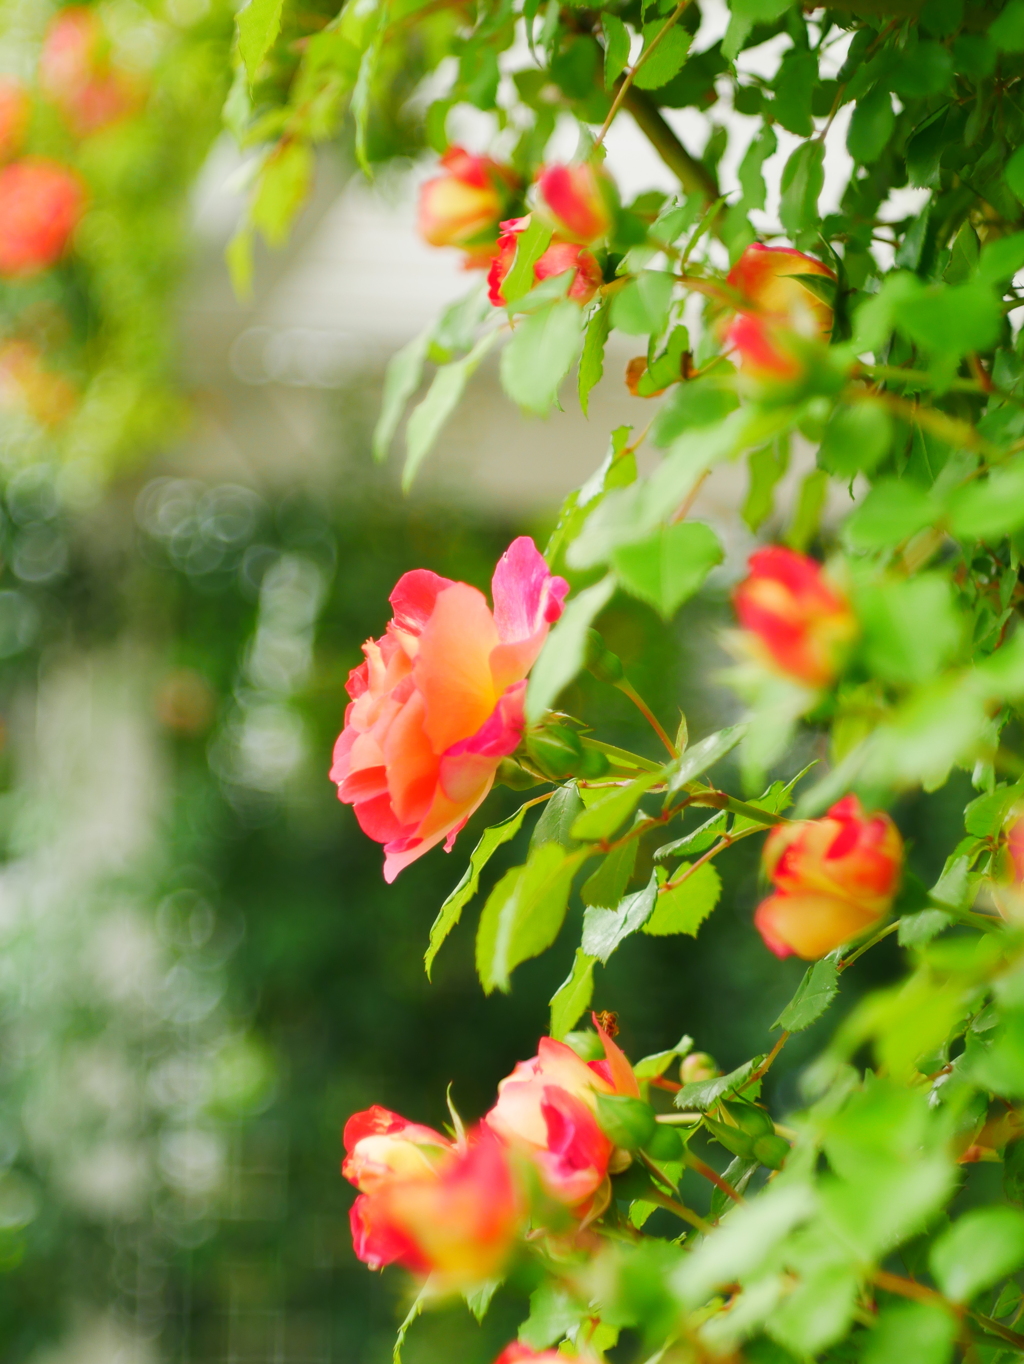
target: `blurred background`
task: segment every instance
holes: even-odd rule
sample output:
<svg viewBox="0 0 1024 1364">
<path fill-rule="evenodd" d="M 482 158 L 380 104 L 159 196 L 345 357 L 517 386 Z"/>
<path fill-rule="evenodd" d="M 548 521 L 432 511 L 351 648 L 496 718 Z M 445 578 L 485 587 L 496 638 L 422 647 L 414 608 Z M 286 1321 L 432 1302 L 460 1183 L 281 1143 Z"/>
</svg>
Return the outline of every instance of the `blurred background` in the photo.
<svg viewBox="0 0 1024 1364">
<path fill-rule="evenodd" d="M 586 422 L 570 404 L 547 423 L 517 416 L 499 394 L 494 370 L 481 369 L 410 499 L 398 494 L 395 467 L 374 467 L 368 452 L 386 358 L 475 282 L 413 234 L 416 145 L 369 187 L 340 145 L 319 163 L 313 200 L 287 248 L 257 256 L 252 296 L 237 300 L 223 262 L 251 169 L 220 123 L 231 72 L 232 7 L 217 0 L 116 1 L 84 11 L 25 0 L 0 3 L 0 75 L 31 92 L 25 146 L 77 175 L 89 195 L 70 256 L 28 277 L 0 280 L 0 1359 L 18 1364 L 384 1364 L 409 1301 L 401 1273 L 370 1274 L 351 1254 L 347 1211 L 353 1193 L 339 1176 L 341 1126 L 352 1111 L 377 1101 L 430 1125 L 445 1122 L 445 1086 L 466 1118 L 481 1116 L 513 1063 L 532 1054 L 580 933 L 577 905 L 555 949 L 518 970 L 512 996 L 484 998 L 473 970 L 474 911 L 445 945 L 429 984 L 421 964 L 429 927 L 483 826 L 514 809 L 519 797 L 497 790 L 447 858 L 439 849 L 384 886 L 379 847 L 362 836 L 325 775 L 363 639 L 381 633 L 396 577 L 419 565 L 487 588 L 496 557 L 519 532 L 545 542 L 562 497 L 600 462 L 611 426 L 646 424 L 652 406 L 629 396 L 621 379 L 630 348 L 613 350 Z M 748 841 L 724 864 L 725 898 L 697 940 L 631 938 L 597 980 L 596 1006 L 620 1011 L 621 1042 L 635 1059 L 689 1033 L 727 1069 L 762 1049 L 803 968 L 770 957 L 749 923 L 757 895 L 757 852 Z M 739 516 L 746 476 L 730 467 L 709 480 L 697 509 L 723 536 L 728 561 L 669 631 L 635 602 L 610 604 L 601 630 L 667 725 L 684 709 L 696 738 L 734 717 L 736 705 L 716 683 L 729 591 L 753 542 Z M 407 1364 L 487 1364 L 512 1334 L 525 1304 L 506 1291 L 480 1328 L 461 1304 L 421 1319 L 406 1344 Z M 563 701 L 611 741 L 652 752 L 650 737 L 619 694 L 585 679 Z M 932 874 L 951 821 L 939 795 L 898 811 L 921 874 Z M 642 188 L 672 182 L 633 132 L 621 125 L 613 148 Z M 771 1075 L 777 1101 L 796 1101 L 799 1069 L 816 1046 L 813 1030 L 792 1043 Z M 39 56 L 69 13 L 80 27 L 77 61 L 48 79 Z M 844 1006 L 895 963 L 882 949 L 843 979 Z M 484 890 L 524 851 L 515 841 L 487 869 Z M 678 114 L 692 140 L 708 136 L 708 124 L 686 109 Z"/>
</svg>

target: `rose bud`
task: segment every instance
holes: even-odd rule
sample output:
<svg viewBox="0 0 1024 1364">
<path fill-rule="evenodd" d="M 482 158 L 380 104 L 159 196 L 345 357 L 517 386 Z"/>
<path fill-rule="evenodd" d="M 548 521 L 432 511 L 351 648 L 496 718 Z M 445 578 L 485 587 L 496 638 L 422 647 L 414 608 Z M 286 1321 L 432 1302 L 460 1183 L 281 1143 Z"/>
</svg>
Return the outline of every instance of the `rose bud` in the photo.
<svg viewBox="0 0 1024 1364">
<path fill-rule="evenodd" d="M 0 161 L 7 161 L 19 152 L 24 141 L 31 115 L 31 103 L 29 95 L 22 84 L 10 76 L 2 76 L 0 80 Z"/>
<path fill-rule="evenodd" d="M 737 315 L 727 329 L 726 338 L 738 354 L 743 370 L 757 377 L 786 379 L 799 377 L 803 369 L 802 361 L 787 344 L 787 338 L 802 338 L 805 342 L 829 338 L 833 323 L 833 309 L 794 276 L 819 275 L 835 281 L 835 274 L 821 262 L 792 248 L 766 246 L 755 242 L 746 249 L 728 274 L 726 282 L 747 302 L 737 302 Z"/>
<path fill-rule="evenodd" d="M 454 1156 L 455 1146 L 448 1138 L 428 1127 L 410 1122 L 399 1115 L 376 1104 L 367 1110 L 354 1114 L 346 1124 L 343 1135 L 346 1156 L 341 1173 L 363 1193 L 372 1194 L 394 1179 L 431 1176 L 439 1172 Z"/>
<path fill-rule="evenodd" d="M 85 193 L 82 183 L 74 173 L 58 163 L 42 158 L 25 158 L 0 169 L 0 276 L 11 277 L 32 275 L 56 263 L 63 254 L 84 209 Z"/>
<path fill-rule="evenodd" d="M 603 275 L 595 257 L 577 244 L 563 241 L 553 241 L 534 265 L 534 282 L 538 283 L 547 278 L 559 275 L 571 270 L 575 272 L 566 296 L 583 305 L 589 302 L 603 282 Z M 530 216 L 509 220 L 501 224 L 502 234 L 488 274 L 489 295 L 491 303 L 498 307 L 505 306 L 506 300 L 502 291 L 502 286 L 515 258 L 518 235 L 526 230 L 530 222 Z"/>
<path fill-rule="evenodd" d="M 776 825 L 767 838 L 762 859 L 766 872 L 777 892 L 760 904 L 753 919 L 768 948 L 781 958 L 793 954 L 813 961 L 874 926 L 888 913 L 899 885 L 903 858 L 903 843 L 895 824 L 885 812 L 865 815 L 856 796 L 850 795 L 835 804 L 824 818 Z"/>
<path fill-rule="evenodd" d="M 403 575 L 390 597 L 394 615 L 383 637 L 364 644 L 365 662 L 350 673 L 344 728 L 335 745 L 330 779 L 338 785 L 339 800 L 352 805 L 363 832 L 384 845 L 386 882 L 441 841 L 450 850 L 459 831 L 488 794 L 501 761 L 518 747 L 524 728 L 525 679 L 540 652 L 552 623 L 559 618 L 568 583 L 552 574 L 530 538 L 520 536 L 500 559 L 492 580 L 493 612 L 478 589 L 421 569 Z"/>
<path fill-rule="evenodd" d="M 586 1063 L 570 1046 L 549 1037 L 541 1038 L 535 1058 L 517 1064 L 511 1075 L 499 1083 L 497 1102 L 483 1121 L 505 1141 L 532 1159 L 549 1194 L 581 1217 L 598 1213 L 608 1200 L 607 1177 L 615 1146 L 602 1129 L 597 1118 L 598 1095 L 620 1095 L 639 1100 L 639 1087 L 628 1060 L 605 1031 L 598 1029 L 605 1057 Z"/>
<path fill-rule="evenodd" d="M 0 344 L 0 409 L 25 412 L 42 426 L 55 426 L 67 418 L 75 407 L 77 396 L 75 389 L 64 377 L 46 367 L 40 350 L 32 342 L 11 340 Z"/>
<path fill-rule="evenodd" d="M 420 189 L 418 213 L 418 228 L 421 236 L 431 245 L 458 247 L 466 253 L 465 268 L 486 268 L 497 245 L 500 224 L 507 211 L 509 198 L 518 183 L 513 172 L 488 157 L 472 155 L 460 147 L 451 147 L 441 158 L 443 173 L 424 182 Z"/>
<path fill-rule="evenodd" d="M 505 1348 L 495 1360 L 493 1364 L 565 1364 L 567 1356 L 556 1349 L 549 1349 L 538 1352 L 518 1341 L 513 1341 Z"/>
<path fill-rule="evenodd" d="M 550 165 L 543 170 L 537 182 L 539 211 L 561 238 L 584 245 L 592 245 L 605 239 L 613 226 L 616 195 L 613 182 L 607 174 L 590 162 L 579 162 L 569 165 Z"/>
<path fill-rule="evenodd" d="M 696 1052 L 690 1054 L 682 1059 L 679 1069 L 680 1079 L 683 1085 L 702 1082 L 717 1077 L 721 1072 L 713 1058 L 707 1052 Z"/>
<path fill-rule="evenodd" d="M 39 80 L 44 96 L 60 110 L 77 136 L 87 136 L 131 114 L 140 104 L 143 94 L 136 80 L 127 72 L 114 66 L 110 59 L 110 44 L 96 9 L 71 7 L 59 11 L 48 28 L 39 61 Z"/>
<path fill-rule="evenodd" d="M 992 891 L 996 905 L 1003 918 L 1019 920 L 1024 918 L 1024 817 L 1018 807 L 1011 812 L 1009 821 L 1005 828 L 1005 840 L 994 860 Z"/>
<path fill-rule="evenodd" d="M 808 686 L 819 688 L 829 685 L 837 676 L 846 648 L 857 633 L 857 623 L 851 607 L 814 559 L 782 547 L 770 546 L 754 552 L 749 558 L 749 576 L 734 590 L 733 599 L 738 620 L 746 634 L 743 646 L 766 666 Z"/>
<path fill-rule="evenodd" d="M 468 1134 L 464 1143 L 441 1152 L 437 1160 L 417 1140 L 397 1141 L 401 1151 L 386 1155 L 385 1166 L 410 1160 L 409 1168 L 380 1175 L 376 1151 L 369 1162 L 372 1186 L 355 1200 L 350 1215 L 354 1247 L 357 1257 L 374 1269 L 396 1262 L 417 1275 L 430 1276 L 434 1287 L 443 1292 L 463 1291 L 501 1274 L 511 1254 L 523 1215 L 522 1199 L 502 1144 L 488 1129 L 482 1127 Z M 360 1159 L 359 1142 L 345 1166 Z M 414 1168 L 420 1148 L 425 1150 L 422 1168 Z M 367 1177 L 366 1168 L 359 1166 L 360 1188 Z"/>
</svg>

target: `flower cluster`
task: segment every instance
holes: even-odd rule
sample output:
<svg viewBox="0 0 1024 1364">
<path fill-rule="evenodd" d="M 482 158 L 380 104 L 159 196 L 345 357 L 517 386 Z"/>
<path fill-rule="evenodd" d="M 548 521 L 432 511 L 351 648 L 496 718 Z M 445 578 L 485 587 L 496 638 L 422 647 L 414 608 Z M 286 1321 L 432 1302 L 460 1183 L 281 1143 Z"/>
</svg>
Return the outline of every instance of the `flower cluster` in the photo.
<svg viewBox="0 0 1024 1364">
<path fill-rule="evenodd" d="M 569 584 L 551 574 L 531 539 L 520 536 L 500 559 L 492 579 L 493 612 L 480 590 L 421 569 L 405 574 L 389 597 L 395 614 L 383 637 L 364 644 L 365 661 L 350 674 L 347 687 L 351 701 L 335 749 L 331 775 L 342 801 L 352 805 L 364 833 L 384 844 L 386 881 L 442 840 L 449 851 L 461 827 L 490 791 L 500 761 L 515 750 L 523 734 L 525 681 L 553 623 L 559 617 Z"/>
<path fill-rule="evenodd" d="M 818 260 L 790 247 L 768 247 L 756 242 L 744 250 L 725 280 L 738 297 L 735 314 L 726 331 L 726 340 L 739 357 L 743 371 L 757 378 L 790 379 L 800 376 L 803 366 L 794 349 L 794 340 L 806 342 L 829 338 L 833 325 L 833 308 L 801 280 L 801 276 L 816 276 L 835 282 L 835 274 Z"/>
<path fill-rule="evenodd" d="M 807 960 L 817 959 L 878 924 L 888 912 L 899 885 L 903 856 L 902 839 L 889 815 L 879 812 L 866 817 L 856 796 L 850 795 L 833 805 L 824 818 L 777 825 L 769 835 L 764 850 L 764 866 L 777 891 L 758 906 L 754 921 L 767 946 L 780 958 L 794 954 Z"/>
<path fill-rule="evenodd" d="M 615 1170 L 616 1147 L 602 1129 L 597 1116 L 598 1095 L 639 1098 L 639 1086 L 626 1056 L 594 1019 L 604 1054 L 602 1059 L 586 1062 L 566 1043 L 542 1037 L 535 1057 L 520 1063 L 498 1087 L 498 1100 L 477 1126 L 452 1138 L 376 1106 L 350 1117 L 344 1132 L 345 1159 L 341 1171 L 360 1191 L 351 1211 L 353 1242 L 357 1257 L 374 1269 L 394 1262 L 429 1280 L 439 1293 L 463 1289 L 502 1274 L 527 1228 L 550 1230 L 552 1221 L 580 1227 L 603 1212 L 610 1199 L 609 1173 Z"/>
</svg>

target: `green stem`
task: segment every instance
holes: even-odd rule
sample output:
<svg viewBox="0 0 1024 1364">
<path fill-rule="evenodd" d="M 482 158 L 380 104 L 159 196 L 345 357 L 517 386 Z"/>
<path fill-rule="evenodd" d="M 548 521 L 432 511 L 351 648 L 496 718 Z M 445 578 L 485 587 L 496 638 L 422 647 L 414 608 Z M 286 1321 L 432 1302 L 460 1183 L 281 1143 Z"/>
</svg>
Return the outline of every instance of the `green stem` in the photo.
<svg viewBox="0 0 1024 1364">
<path fill-rule="evenodd" d="M 650 708 L 628 680 L 624 678 L 614 684 L 621 692 L 629 698 L 651 726 L 673 759 L 679 756 L 674 744 Z"/>
</svg>

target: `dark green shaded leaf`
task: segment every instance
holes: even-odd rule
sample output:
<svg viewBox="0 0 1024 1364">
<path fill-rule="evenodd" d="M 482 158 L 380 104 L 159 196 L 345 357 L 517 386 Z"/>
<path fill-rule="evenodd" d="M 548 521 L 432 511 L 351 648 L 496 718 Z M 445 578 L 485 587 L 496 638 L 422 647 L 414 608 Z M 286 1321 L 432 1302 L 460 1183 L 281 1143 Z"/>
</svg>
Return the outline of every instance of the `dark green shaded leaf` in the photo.
<svg viewBox="0 0 1024 1364">
<path fill-rule="evenodd" d="M 816 1021 L 825 1011 L 838 992 L 837 954 L 831 953 L 809 967 L 793 997 L 772 1026 L 791 1033 L 801 1031 Z"/>
</svg>

